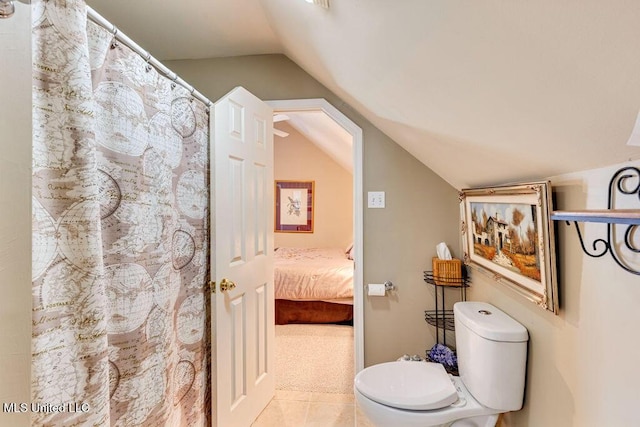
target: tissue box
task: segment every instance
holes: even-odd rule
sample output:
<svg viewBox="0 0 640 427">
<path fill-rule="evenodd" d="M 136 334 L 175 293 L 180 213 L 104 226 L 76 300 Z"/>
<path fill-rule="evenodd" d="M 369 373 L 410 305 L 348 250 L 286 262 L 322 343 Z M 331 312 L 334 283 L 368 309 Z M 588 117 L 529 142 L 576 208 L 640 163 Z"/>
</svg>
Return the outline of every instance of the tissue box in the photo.
<svg viewBox="0 0 640 427">
<path fill-rule="evenodd" d="M 460 259 L 442 260 L 436 257 L 432 258 L 434 280 L 436 285 L 447 286 L 447 285 L 454 286 L 458 286 L 462 285 L 462 263 Z"/>
</svg>

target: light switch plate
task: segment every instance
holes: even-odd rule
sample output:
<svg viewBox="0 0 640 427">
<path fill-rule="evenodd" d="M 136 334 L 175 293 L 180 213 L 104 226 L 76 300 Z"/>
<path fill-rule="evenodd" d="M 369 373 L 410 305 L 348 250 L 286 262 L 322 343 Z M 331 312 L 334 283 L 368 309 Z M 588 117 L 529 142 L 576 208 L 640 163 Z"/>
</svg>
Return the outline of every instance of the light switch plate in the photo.
<svg viewBox="0 0 640 427">
<path fill-rule="evenodd" d="M 368 208 L 385 208 L 385 192 L 383 191 L 370 191 L 372 192 L 368 192 Z"/>
</svg>

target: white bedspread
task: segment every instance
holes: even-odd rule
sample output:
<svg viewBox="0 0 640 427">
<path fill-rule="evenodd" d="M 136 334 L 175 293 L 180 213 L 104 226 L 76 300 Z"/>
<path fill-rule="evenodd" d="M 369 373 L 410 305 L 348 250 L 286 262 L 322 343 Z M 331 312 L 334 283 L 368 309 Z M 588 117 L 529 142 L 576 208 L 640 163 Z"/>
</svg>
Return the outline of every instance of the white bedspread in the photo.
<svg viewBox="0 0 640 427">
<path fill-rule="evenodd" d="M 290 248 L 284 247 L 275 250 L 275 298 L 293 300 L 317 300 L 353 304 L 353 261 L 347 258 L 343 248 Z"/>
</svg>

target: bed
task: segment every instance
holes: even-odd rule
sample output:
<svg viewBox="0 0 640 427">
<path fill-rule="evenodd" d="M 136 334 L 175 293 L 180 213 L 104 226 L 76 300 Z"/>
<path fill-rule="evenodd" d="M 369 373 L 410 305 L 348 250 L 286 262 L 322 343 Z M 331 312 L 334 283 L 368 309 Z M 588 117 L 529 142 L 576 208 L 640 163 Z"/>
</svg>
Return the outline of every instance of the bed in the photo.
<svg viewBox="0 0 640 427">
<path fill-rule="evenodd" d="M 353 321 L 353 262 L 350 252 L 342 248 L 298 248 L 282 247 L 275 250 L 274 288 L 275 292 L 275 324 L 302 323 L 339 323 Z"/>
</svg>

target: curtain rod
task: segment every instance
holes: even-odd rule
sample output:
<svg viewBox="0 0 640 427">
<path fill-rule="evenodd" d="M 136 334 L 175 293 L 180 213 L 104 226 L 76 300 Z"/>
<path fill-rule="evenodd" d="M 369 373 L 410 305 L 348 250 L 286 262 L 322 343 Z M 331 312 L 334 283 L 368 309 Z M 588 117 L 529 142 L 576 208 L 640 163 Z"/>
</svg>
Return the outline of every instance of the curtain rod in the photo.
<svg viewBox="0 0 640 427">
<path fill-rule="evenodd" d="M 87 11 L 87 15 L 90 20 L 110 31 L 117 40 L 125 45 L 144 58 L 148 63 L 159 71 L 172 81 L 184 87 L 189 90 L 192 96 L 201 101 L 209 108 L 214 103 L 168 68 L 148 52 L 143 49 L 126 35 L 118 30 L 116 26 L 112 24 L 90 7 L 86 5 Z"/>
</svg>

